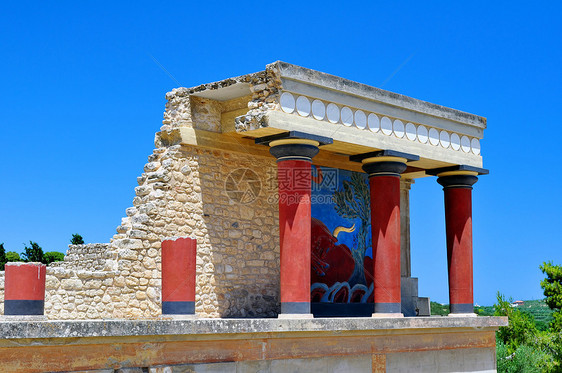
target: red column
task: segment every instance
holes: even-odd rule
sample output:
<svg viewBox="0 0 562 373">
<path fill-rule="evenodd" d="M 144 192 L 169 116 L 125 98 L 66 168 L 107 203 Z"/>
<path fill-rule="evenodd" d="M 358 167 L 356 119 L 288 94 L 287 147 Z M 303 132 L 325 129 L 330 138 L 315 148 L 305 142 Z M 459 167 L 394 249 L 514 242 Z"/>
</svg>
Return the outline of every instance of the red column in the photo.
<svg viewBox="0 0 562 373">
<path fill-rule="evenodd" d="M 472 201 L 471 197 L 472 185 L 477 181 L 476 172 L 460 171 L 454 171 L 439 174 L 438 181 L 444 188 L 447 247 L 449 294 L 451 314 L 474 314 L 473 299 L 473 270 L 472 247 Z"/>
<path fill-rule="evenodd" d="M 281 312 L 280 317 L 295 315 L 301 317 L 310 315 L 310 286 L 311 254 L 310 250 L 311 238 L 311 158 L 318 153 L 318 142 L 310 140 L 294 139 L 286 139 L 270 142 L 270 152 L 277 157 L 278 177 L 280 247 L 280 290 Z"/>
<path fill-rule="evenodd" d="M 5 264 L 5 278 L 4 311 L 4 315 L 43 315 L 44 313 L 46 266 L 40 263 L 16 263 L 10 262 Z"/>
<path fill-rule="evenodd" d="M 195 315 L 195 309 L 196 262 L 197 248 L 197 243 L 195 238 L 179 237 L 181 238 L 164 240 L 162 244 L 162 314 Z"/>
<path fill-rule="evenodd" d="M 406 159 L 395 157 L 376 157 L 363 160 L 363 168 L 369 175 L 371 206 L 371 221 L 373 256 L 374 290 L 374 316 L 383 317 L 399 317 L 404 316 L 401 312 L 401 254 L 400 250 L 401 242 L 400 217 L 400 175 L 406 168 Z"/>
</svg>

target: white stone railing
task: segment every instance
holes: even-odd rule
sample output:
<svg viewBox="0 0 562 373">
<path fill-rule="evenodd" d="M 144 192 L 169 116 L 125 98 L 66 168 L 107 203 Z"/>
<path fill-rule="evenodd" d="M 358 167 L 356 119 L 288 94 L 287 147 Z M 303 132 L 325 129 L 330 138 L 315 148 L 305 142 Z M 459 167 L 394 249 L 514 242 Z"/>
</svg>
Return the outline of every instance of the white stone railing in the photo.
<svg viewBox="0 0 562 373">
<path fill-rule="evenodd" d="M 325 101 L 315 98 L 284 92 L 280 95 L 279 106 L 283 112 L 348 127 L 355 127 L 370 133 L 384 135 L 435 146 L 440 146 L 446 149 L 479 155 L 481 150 L 479 139 L 458 133 L 411 122 L 404 124 L 404 120 L 380 114 Z"/>
</svg>

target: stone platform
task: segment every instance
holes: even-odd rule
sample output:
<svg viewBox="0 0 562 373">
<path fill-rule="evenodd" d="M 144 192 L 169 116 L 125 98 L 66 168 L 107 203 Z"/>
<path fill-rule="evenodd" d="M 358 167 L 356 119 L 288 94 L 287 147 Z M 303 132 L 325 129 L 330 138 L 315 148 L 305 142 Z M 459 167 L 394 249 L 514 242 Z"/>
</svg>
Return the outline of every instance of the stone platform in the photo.
<svg viewBox="0 0 562 373">
<path fill-rule="evenodd" d="M 108 372 L 267 372 L 392 372 L 404 371 L 427 372 L 446 371 L 467 372 L 472 371 L 495 372 L 495 332 L 499 326 L 507 326 L 507 317 L 417 317 L 397 319 L 351 318 L 295 319 L 255 319 L 135 320 L 59 321 L 0 320 L 0 365 L 4 372 L 75 372 L 79 371 Z"/>
</svg>

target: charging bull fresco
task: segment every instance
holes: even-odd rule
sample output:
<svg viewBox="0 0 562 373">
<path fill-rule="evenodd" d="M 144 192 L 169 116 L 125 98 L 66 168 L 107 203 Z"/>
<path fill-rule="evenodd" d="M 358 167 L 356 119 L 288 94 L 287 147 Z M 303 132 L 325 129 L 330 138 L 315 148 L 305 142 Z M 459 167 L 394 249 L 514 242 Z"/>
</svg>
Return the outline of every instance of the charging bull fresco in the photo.
<svg viewBox="0 0 562 373">
<path fill-rule="evenodd" d="M 370 198 L 367 174 L 324 167 L 313 167 L 312 201 L 312 230 L 311 251 L 312 255 L 311 282 L 311 301 L 325 303 L 373 303 L 372 253 L 370 223 Z"/>
</svg>

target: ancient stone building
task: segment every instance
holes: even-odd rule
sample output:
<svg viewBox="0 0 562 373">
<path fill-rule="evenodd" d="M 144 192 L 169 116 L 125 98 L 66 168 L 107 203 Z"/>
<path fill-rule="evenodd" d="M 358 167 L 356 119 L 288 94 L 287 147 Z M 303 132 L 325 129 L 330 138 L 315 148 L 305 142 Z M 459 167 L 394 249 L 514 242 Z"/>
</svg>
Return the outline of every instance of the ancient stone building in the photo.
<svg viewBox="0 0 562 373">
<path fill-rule="evenodd" d="M 64 261 L 48 266 L 46 280 L 45 315 L 49 322 L 5 322 L 4 339 L 35 342 L 17 352 L 32 359 L 11 364 L 32 371 L 48 366 L 50 370 L 150 368 L 155 372 L 182 371 L 283 371 L 296 367 L 296 371 L 451 371 L 495 371 L 495 329 L 507 322 L 500 318 L 473 317 L 471 191 L 478 175 L 486 174 L 479 147 L 487 122 L 484 118 L 282 62 L 274 62 L 263 71 L 192 88 L 178 88 L 168 93 L 163 125 L 155 136 L 155 147 L 138 179 L 131 204 L 109 243 L 70 246 Z M 451 318 L 428 318 L 429 299 L 417 296 L 417 280 L 410 271 L 409 191 L 417 177 L 434 177 L 444 187 L 449 267 Z M 195 312 L 198 317 L 218 320 L 171 320 L 162 314 L 162 241 L 177 237 L 190 237 L 196 240 Z M 65 364 L 48 359 L 47 354 L 64 345 L 69 354 L 84 354 L 84 359 Z M 0 346 L 0 363 L 8 364 L 13 348 L 5 344 Z M 339 316 L 365 316 L 369 318 L 335 319 Z M 30 346 L 39 344 L 44 347 L 40 354 Z M 71 337 L 80 339 L 69 347 Z"/>
</svg>

